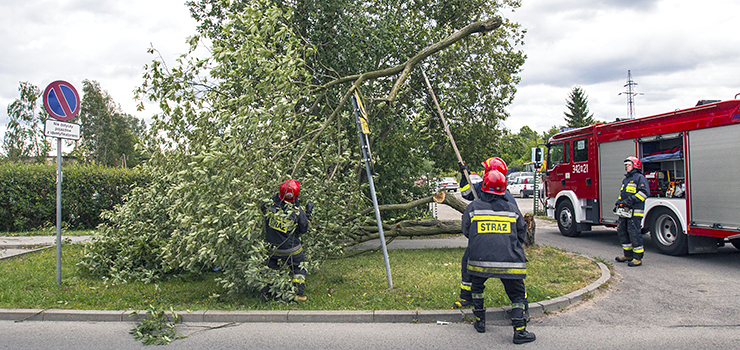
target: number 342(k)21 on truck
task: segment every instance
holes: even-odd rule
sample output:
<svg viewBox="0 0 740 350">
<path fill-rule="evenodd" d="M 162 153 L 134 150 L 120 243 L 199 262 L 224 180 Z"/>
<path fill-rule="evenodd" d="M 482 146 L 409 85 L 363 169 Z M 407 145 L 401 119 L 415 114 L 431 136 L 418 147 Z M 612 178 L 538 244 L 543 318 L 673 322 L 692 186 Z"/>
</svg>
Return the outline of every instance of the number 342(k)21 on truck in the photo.
<svg viewBox="0 0 740 350">
<path fill-rule="evenodd" d="M 547 145 L 547 168 L 545 172 L 545 191 L 547 215 L 557 221 L 560 232 L 564 235 L 574 237 L 596 225 L 615 227 L 618 219 L 612 209 L 617 199 L 625 172 L 623 162 L 627 156 L 637 156 L 642 162 L 643 172 L 650 184 L 651 196 L 646 199 L 642 228 L 643 233 L 649 233 L 658 252 L 671 255 L 712 252 L 728 242 L 740 250 L 740 99 L 725 101 L 700 101 L 695 107 L 652 116 L 589 126 L 558 133 L 550 138 Z"/>
</svg>

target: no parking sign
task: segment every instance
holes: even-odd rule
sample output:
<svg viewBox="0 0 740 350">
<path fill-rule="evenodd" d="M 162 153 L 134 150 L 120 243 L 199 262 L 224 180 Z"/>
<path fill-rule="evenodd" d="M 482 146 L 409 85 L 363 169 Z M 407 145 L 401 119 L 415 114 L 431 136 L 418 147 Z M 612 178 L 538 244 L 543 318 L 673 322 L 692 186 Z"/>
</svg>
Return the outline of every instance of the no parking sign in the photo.
<svg viewBox="0 0 740 350">
<path fill-rule="evenodd" d="M 56 239 L 57 259 L 57 284 L 61 286 L 61 245 L 62 187 L 62 167 L 61 163 L 62 155 L 62 138 L 71 139 L 79 139 L 79 125 L 65 122 L 74 118 L 79 113 L 81 102 L 77 91 L 72 84 L 59 80 L 53 82 L 46 87 L 42 97 L 44 106 L 46 110 L 56 121 L 49 119 L 45 121 L 45 136 L 57 137 L 57 178 L 56 185 L 57 189 L 56 198 L 56 227 L 57 235 Z"/>
<path fill-rule="evenodd" d="M 77 91 L 72 84 L 65 81 L 58 80 L 53 82 L 46 87 L 43 96 L 43 101 L 46 111 L 54 118 L 63 122 L 67 121 L 75 117 L 79 113 L 81 100 Z"/>
</svg>

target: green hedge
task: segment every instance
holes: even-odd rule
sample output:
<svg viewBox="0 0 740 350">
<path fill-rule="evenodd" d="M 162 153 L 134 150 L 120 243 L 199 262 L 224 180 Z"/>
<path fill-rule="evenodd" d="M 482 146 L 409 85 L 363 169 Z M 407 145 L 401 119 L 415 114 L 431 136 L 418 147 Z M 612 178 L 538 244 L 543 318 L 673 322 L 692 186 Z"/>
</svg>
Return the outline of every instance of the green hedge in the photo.
<svg viewBox="0 0 740 350">
<path fill-rule="evenodd" d="M 123 199 L 135 185 L 147 183 L 149 178 L 136 169 L 124 169 L 72 164 L 63 166 L 62 199 L 62 223 L 71 229 L 93 229 L 101 222 L 100 212 L 111 209 L 117 204 L 121 204 Z M 29 165 L 17 163 L 0 164 L 0 231 L 4 232 L 32 230 L 56 224 L 56 165 Z"/>
</svg>

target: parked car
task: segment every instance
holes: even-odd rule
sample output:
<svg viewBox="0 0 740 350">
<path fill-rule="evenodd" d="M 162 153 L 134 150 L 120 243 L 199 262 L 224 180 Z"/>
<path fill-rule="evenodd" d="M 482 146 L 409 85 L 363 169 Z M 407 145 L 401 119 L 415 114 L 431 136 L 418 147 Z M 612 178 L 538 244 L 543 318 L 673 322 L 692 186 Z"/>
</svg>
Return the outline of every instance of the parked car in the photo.
<svg viewBox="0 0 740 350">
<path fill-rule="evenodd" d="M 522 198 L 525 198 L 533 194 L 534 186 L 534 176 L 518 176 L 508 183 L 507 188 L 513 196 L 518 196 Z"/>
<path fill-rule="evenodd" d="M 442 177 L 437 183 L 437 190 L 440 191 L 447 191 L 454 192 L 458 190 L 459 188 L 459 184 L 455 178 L 451 177 Z"/>
<path fill-rule="evenodd" d="M 507 175 L 507 182 L 509 183 L 513 183 L 516 178 L 522 176 L 534 176 L 534 173 L 532 172 L 512 172 Z"/>
<path fill-rule="evenodd" d="M 475 173 L 471 173 L 470 175 L 469 173 L 470 183 L 476 184 L 474 183 L 482 182 L 482 177 L 479 175 Z"/>
</svg>

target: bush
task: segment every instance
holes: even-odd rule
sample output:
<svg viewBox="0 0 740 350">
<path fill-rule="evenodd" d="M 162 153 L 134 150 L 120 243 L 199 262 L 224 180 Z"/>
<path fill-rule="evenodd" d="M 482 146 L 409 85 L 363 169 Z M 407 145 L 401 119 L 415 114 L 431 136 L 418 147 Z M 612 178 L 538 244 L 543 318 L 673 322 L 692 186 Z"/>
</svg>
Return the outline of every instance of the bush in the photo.
<svg viewBox="0 0 740 350">
<path fill-rule="evenodd" d="M 104 210 L 111 210 L 116 205 L 122 203 L 124 198 L 136 185 L 148 182 L 148 177 L 136 169 L 126 169 L 112 168 L 90 165 L 81 165 L 73 164 L 62 167 L 62 224 L 69 228 L 80 229 L 92 229 L 101 223 L 100 213 Z M 56 224 L 56 165 L 29 165 L 18 163 L 1 163 L 0 168 L 0 229 L 5 232 L 31 230 Z"/>
</svg>

